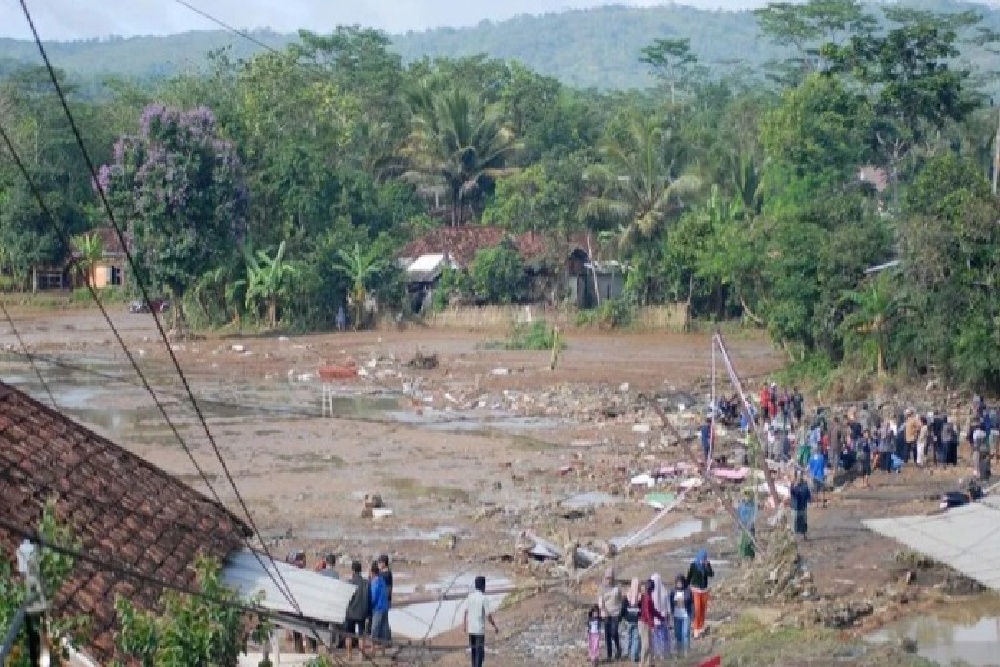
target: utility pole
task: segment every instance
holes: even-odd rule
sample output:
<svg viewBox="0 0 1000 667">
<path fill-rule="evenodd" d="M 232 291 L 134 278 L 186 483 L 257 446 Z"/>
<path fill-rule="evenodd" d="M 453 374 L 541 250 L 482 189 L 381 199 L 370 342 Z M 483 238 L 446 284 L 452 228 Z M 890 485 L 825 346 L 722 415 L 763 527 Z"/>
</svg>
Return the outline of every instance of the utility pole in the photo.
<svg viewBox="0 0 1000 667">
<path fill-rule="evenodd" d="M 22 628 L 26 629 L 30 661 L 33 667 L 41 667 L 41 639 L 40 635 L 41 617 L 48 608 L 42 585 L 40 569 L 40 555 L 36 546 L 29 540 L 25 539 L 17 550 L 18 570 L 25 580 L 26 592 L 25 601 L 18 610 L 0 648 L 0 665 L 6 664 L 7 659 Z"/>
</svg>

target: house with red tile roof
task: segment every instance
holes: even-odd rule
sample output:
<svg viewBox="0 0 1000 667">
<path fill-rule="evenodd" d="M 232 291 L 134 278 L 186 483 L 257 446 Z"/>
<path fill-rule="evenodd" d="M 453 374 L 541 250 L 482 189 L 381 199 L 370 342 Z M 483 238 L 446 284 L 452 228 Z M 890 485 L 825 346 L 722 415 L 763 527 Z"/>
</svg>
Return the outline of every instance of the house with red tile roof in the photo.
<svg viewBox="0 0 1000 667">
<path fill-rule="evenodd" d="M 118 621 L 113 603 L 121 595 L 143 610 L 157 610 L 164 585 L 197 591 L 194 563 L 202 555 L 220 562 L 224 581 L 248 599 L 262 593 L 264 606 L 279 626 L 328 630 L 332 624 L 342 623 L 354 586 L 282 563 L 263 565 L 248 548 L 252 532 L 246 523 L 221 504 L 206 497 L 159 468 L 7 384 L 0 382 L 0 495 L 5 525 L 18 527 L 20 534 L 0 525 L 0 553 L 11 563 L 24 534 L 35 534 L 46 502 L 54 501 L 57 517 L 70 527 L 88 561 L 77 559 L 71 574 L 59 591 L 46 592 L 54 616 L 84 616 L 89 619 L 88 639 L 80 651 L 101 664 L 109 664 L 116 656 L 115 637 Z M 298 610 L 279 592 L 272 579 L 276 570 L 287 580 L 298 605 Z"/>
<path fill-rule="evenodd" d="M 407 277 L 411 293 L 423 300 L 432 290 L 446 265 L 461 269 L 469 268 L 479 251 L 496 247 L 506 240 L 511 242 L 524 261 L 532 287 L 530 291 L 533 301 L 552 301 L 565 300 L 583 308 L 593 306 L 601 299 L 620 295 L 624 285 L 624 272 L 616 263 L 592 262 L 589 251 L 595 248 L 584 233 L 562 238 L 537 232 L 513 233 L 496 226 L 469 224 L 438 227 L 406 245 L 399 253 L 402 265 L 415 268 Z M 602 293 L 599 297 L 594 294 L 598 289 Z"/>
</svg>

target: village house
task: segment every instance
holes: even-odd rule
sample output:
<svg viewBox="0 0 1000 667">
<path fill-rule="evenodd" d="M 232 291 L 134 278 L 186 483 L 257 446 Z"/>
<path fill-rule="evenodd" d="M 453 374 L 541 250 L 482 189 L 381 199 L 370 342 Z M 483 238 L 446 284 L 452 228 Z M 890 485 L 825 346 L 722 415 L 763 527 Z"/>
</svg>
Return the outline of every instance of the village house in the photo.
<svg viewBox="0 0 1000 667">
<path fill-rule="evenodd" d="M 189 590 L 196 590 L 195 560 L 203 555 L 221 562 L 223 580 L 247 599 L 262 592 L 264 606 L 277 626 L 308 632 L 325 632 L 329 638 L 332 624 L 342 624 L 354 586 L 282 563 L 262 565 L 248 547 L 253 532 L 239 517 L 162 470 L 4 383 L 0 383 L 0 496 L 3 500 L 3 520 L 9 526 L 16 525 L 20 533 L 0 526 L 0 550 L 11 564 L 24 534 L 35 534 L 46 502 L 54 499 L 57 515 L 71 529 L 88 561 L 77 560 L 70 576 L 59 591 L 50 596 L 50 612 L 56 616 L 84 616 L 89 619 L 87 642 L 77 648 L 76 664 L 109 664 L 115 657 L 116 614 L 114 604 L 117 596 L 125 597 L 142 610 L 157 609 L 163 590 L 152 580 Z M 281 572 L 301 610 L 302 616 L 278 590 L 267 570 Z"/>
<path fill-rule="evenodd" d="M 89 234 L 94 235 L 101 251 L 101 257 L 95 258 L 89 269 L 87 279 L 95 289 L 124 285 L 127 265 L 127 259 L 125 251 L 115 230 L 109 226 L 103 226 L 92 230 Z M 79 250 L 73 250 L 71 257 L 71 262 L 75 263 L 87 260 Z M 73 287 L 81 287 L 85 286 L 78 272 L 74 272 Z"/>
<path fill-rule="evenodd" d="M 89 259 L 78 249 L 73 249 L 63 264 L 49 265 L 39 265 L 31 268 L 28 286 L 31 292 L 65 290 L 85 287 L 88 281 L 95 289 L 124 285 L 125 281 L 127 262 L 126 253 L 114 229 L 109 226 L 101 226 L 85 234 L 96 237 L 97 246 L 100 250 L 100 257 Z M 77 268 L 78 264 L 91 264 L 86 270 L 86 281 Z"/>
<path fill-rule="evenodd" d="M 528 301 L 534 303 L 569 303 L 579 308 L 592 308 L 602 300 L 620 297 L 624 288 L 625 268 L 616 261 L 592 261 L 587 249 L 594 249 L 585 235 L 577 235 L 565 240 L 559 240 L 550 235 L 533 232 L 513 234 L 499 227 L 470 224 L 456 227 L 440 227 L 411 242 L 400 252 L 400 264 L 406 268 L 408 290 L 416 313 L 423 309 L 446 267 L 466 269 L 471 265 L 479 251 L 499 246 L 506 239 L 510 240 L 524 261 L 528 288 Z"/>
</svg>

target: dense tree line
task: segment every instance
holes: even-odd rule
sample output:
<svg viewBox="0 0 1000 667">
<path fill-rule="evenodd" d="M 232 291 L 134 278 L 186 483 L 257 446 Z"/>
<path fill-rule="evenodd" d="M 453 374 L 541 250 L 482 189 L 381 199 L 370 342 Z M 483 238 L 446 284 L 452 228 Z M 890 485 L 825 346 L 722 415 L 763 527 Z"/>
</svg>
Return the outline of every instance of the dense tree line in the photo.
<svg viewBox="0 0 1000 667">
<path fill-rule="evenodd" d="M 210 72 L 143 85 L 116 83 L 110 100 L 72 102 L 102 170 L 97 180 L 134 238 L 141 275 L 174 297 L 185 319 L 218 325 L 246 321 L 313 329 L 331 326 L 337 310 L 349 300 L 359 309 L 372 292 L 393 311 L 406 308 L 396 256 L 403 244 L 438 226 L 486 224 L 558 238 L 586 235 L 596 257 L 627 262 L 626 294 L 613 308 L 682 301 L 695 316 L 712 319 L 741 318 L 763 328 L 796 360 L 827 364 L 849 360 L 873 371 L 936 372 L 971 383 L 1000 385 L 997 318 L 997 198 L 991 191 L 996 113 L 961 54 L 995 38 L 974 13 L 941 15 L 888 5 L 876 14 L 851 0 L 812 0 L 804 5 L 772 4 L 756 13 L 766 34 L 789 51 L 768 85 L 704 68 L 684 37 L 659 37 L 636 55 L 659 83 L 647 93 L 605 93 L 572 88 L 523 66 L 482 56 L 403 63 L 383 33 L 347 27 L 325 36 L 305 32 L 288 48 L 237 61 L 215 52 Z M 90 180 L 42 72 L 27 66 L 7 75 L 0 86 L 0 115 L 53 209 L 80 239 L 104 221 Z M 10 281 L 38 263 L 58 264 L 70 251 L 53 235 L 8 158 L 0 164 L 0 258 Z M 448 275 L 446 284 L 494 301 L 515 299 L 522 290 L 497 291 L 495 282 L 522 265 L 509 243 L 482 254 L 465 277 Z"/>
</svg>

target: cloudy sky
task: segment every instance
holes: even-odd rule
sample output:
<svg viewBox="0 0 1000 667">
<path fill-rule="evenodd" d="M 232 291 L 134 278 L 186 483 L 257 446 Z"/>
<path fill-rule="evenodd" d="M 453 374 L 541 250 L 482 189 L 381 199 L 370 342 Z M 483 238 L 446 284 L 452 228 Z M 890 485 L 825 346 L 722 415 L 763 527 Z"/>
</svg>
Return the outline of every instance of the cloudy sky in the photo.
<svg viewBox="0 0 1000 667">
<path fill-rule="evenodd" d="M 540 13 L 613 4 L 607 0 L 496 0 L 490 3 L 461 0 L 189 0 L 190 4 L 229 24 L 242 28 L 272 28 L 285 33 L 303 27 L 318 31 L 329 30 L 339 24 L 360 24 L 394 32 L 445 26 L 460 27 L 474 24 L 484 19 L 502 19 L 525 13 Z M 42 38 L 48 40 L 61 40 L 118 35 L 168 34 L 185 31 L 217 28 L 213 23 L 173 0 L 26 0 Z M 17 0 L 0 0 L 0 36 L 26 38 L 30 36 Z M 757 4 L 752 0 L 684 0 L 678 3 L 705 8 L 727 8 Z M 618 0 L 614 4 L 649 6 L 668 3 L 656 0 Z"/>
</svg>

